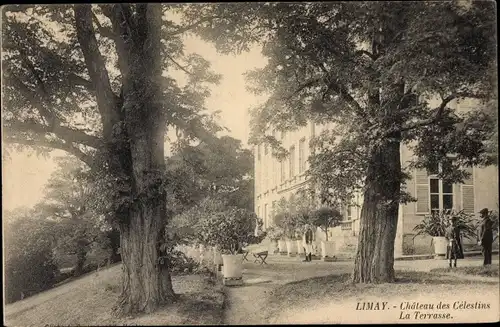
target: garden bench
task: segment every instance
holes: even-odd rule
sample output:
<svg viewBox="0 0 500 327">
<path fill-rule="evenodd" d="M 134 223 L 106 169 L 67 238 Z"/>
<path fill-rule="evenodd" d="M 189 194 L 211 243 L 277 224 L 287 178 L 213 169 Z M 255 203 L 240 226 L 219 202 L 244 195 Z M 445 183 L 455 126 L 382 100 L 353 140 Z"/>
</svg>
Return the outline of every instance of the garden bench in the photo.
<svg viewBox="0 0 500 327">
<path fill-rule="evenodd" d="M 260 265 L 264 264 L 268 265 L 267 264 L 265 261 L 268 255 L 268 251 L 260 251 L 262 252 L 253 253 L 253 255 L 255 258 L 254 263 L 260 263 Z"/>
</svg>

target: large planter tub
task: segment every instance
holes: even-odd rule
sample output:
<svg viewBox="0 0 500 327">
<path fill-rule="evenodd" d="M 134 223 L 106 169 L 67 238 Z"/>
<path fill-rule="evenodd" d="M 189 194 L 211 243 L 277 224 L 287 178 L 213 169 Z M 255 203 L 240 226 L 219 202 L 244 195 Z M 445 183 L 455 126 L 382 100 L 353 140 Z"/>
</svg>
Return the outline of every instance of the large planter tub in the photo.
<svg viewBox="0 0 500 327">
<path fill-rule="evenodd" d="M 335 256 L 336 252 L 335 241 L 322 241 L 321 244 L 321 251 L 322 257 L 323 259 L 328 258 L 332 258 Z"/>
<path fill-rule="evenodd" d="M 448 243 L 446 237 L 433 237 L 434 254 L 437 256 L 441 257 L 442 256 L 446 256 L 447 249 Z"/>
<path fill-rule="evenodd" d="M 297 242 L 293 240 L 287 240 L 286 242 L 287 252 L 288 256 L 295 256 L 297 253 Z"/>
<path fill-rule="evenodd" d="M 223 279 L 224 286 L 225 285 L 231 286 L 236 285 L 242 285 L 243 283 L 242 275 L 243 271 L 243 254 L 237 254 L 235 255 L 222 255 L 223 266 L 222 269 L 224 281 Z"/>
<path fill-rule="evenodd" d="M 287 250 L 286 241 L 284 240 L 278 240 L 278 250 L 280 254 L 285 255 L 287 254 Z"/>
</svg>

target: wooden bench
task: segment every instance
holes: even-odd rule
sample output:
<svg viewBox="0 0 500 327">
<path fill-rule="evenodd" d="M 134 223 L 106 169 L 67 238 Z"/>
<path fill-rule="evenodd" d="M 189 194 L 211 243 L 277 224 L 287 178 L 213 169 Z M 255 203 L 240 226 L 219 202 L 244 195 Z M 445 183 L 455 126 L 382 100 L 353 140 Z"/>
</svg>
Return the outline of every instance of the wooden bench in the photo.
<svg viewBox="0 0 500 327">
<path fill-rule="evenodd" d="M 254 259 L 255 257 L 254 263 L 260 263 L 260 265 L 264 264 L 268 265 L 267 264 L 265 260 L 266 260 L 268 255 L 268 251 L 260 251 L 262 252 L 253 253 Z"/>
</svg>

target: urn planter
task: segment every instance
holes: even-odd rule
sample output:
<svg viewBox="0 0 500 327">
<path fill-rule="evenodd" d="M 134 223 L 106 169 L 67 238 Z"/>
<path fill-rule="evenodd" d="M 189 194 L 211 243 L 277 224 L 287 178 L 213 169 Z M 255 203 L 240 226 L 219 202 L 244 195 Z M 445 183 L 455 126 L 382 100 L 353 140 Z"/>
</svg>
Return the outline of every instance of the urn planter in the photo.
<svg viewBox="0 0 500 327">
<path fill-rule="evenodd" d="M 223 279 L 223 284 L 228 286 L 241 285 L 243 284 L 242 274 L 243 272 L 243 254 L 237 254 L 235 255 L 222 255 L 223 266 L 222 269 L 223 275 L 224 281 Z"/>
<path fill-rule="evenodd" d="M 333 258 L 336 254 L 336 252 L 335 241 L 322 241 L 321 244 L 321 249 L 322 257 L 323 259 L 328 258 Z"/>
<path fill-rule="evenodd" d="M 303 255 L 305 254 L 304 243 L 303 245 L 303 240 L 298 240 L 296 241 L 297 247 L 297 251 L 299 255 Z"/>
<path fill-rule="evenodd" d="M 287 250 L 286 241 L 284 240 L 278 240 L 278 250 L 280 254 L 285 255 L 287 254 Z"/>
<path fill-rule="evenodd" d="M 287 252 L 288 256 L 295 256 L 297 253 L 297 245 L 296 241 L 292 240 L 287 240 L 286 242 Z"/>
<path fill-rule="evenodd" d="M 444 256 L 446 255 L 448 242 L 446 238 L 447 237 L 433 237 L 434 254 L 437 256 Z"/>
</svg>

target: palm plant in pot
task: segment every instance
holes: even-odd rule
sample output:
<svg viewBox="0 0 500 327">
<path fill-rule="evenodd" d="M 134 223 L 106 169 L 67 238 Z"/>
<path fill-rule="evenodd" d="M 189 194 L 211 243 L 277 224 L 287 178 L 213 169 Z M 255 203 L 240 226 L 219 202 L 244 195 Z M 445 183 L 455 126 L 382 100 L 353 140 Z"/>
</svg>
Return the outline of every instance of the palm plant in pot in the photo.
<svg viewBox="0 0 500 327">
<path fill-rule="evenodd" d="M 427 235 L 432 237 L 432 242 L 434 246 L 434 254 L 441 256 L 446 254 L 448 242 L 446 238 L 446 231 L 451 225 L 451 221 L 454 216 L 457 220 L 457 225 L 460 230 L 461 236 L 472 239 L 476 236 L 476 231 L 474 219 L 472 215 L 466 213 L 462 210 L 458 211 L 450 210 L 443 210 L 437 211 L 437 210 L 428 215 L 426 215 L 422 221 L 412 229 L 417 232 L 414 237 L 421 235 Z"/>
<path fill-rule="evenodd" d="M 334 227 L 338 226 L 342 220 L 342 216 L 339 210 L 333 207 L 323 206 L 316 210 L 312 214 L 313 220 L 313 224 L 321 229 L 325 234 L 325 241 L 321 241 L 322 257 L 324 258 L 333 257 L 335 254 L 335 242 L 329 239 L 328 233 L 328 229 Z"/>
<path fill-rule="evenodd" d="M 204 244 L 216 247 L 222 253 L 223 267 L 224 284 L 229 285 L 240 285 L 243 283 L 242 276 L 243 256 L 242 251 L 243 246 L 256 241 L 254 234 L 255 226 L 258 222 L 257 216 L 252 212 L 248 210 L 234 207 L 229 207 L 225 210 L 220 212 L 213 212 L 205 216 L 198 221 L 197 228 L 199 240 Z"/>
</svg>

